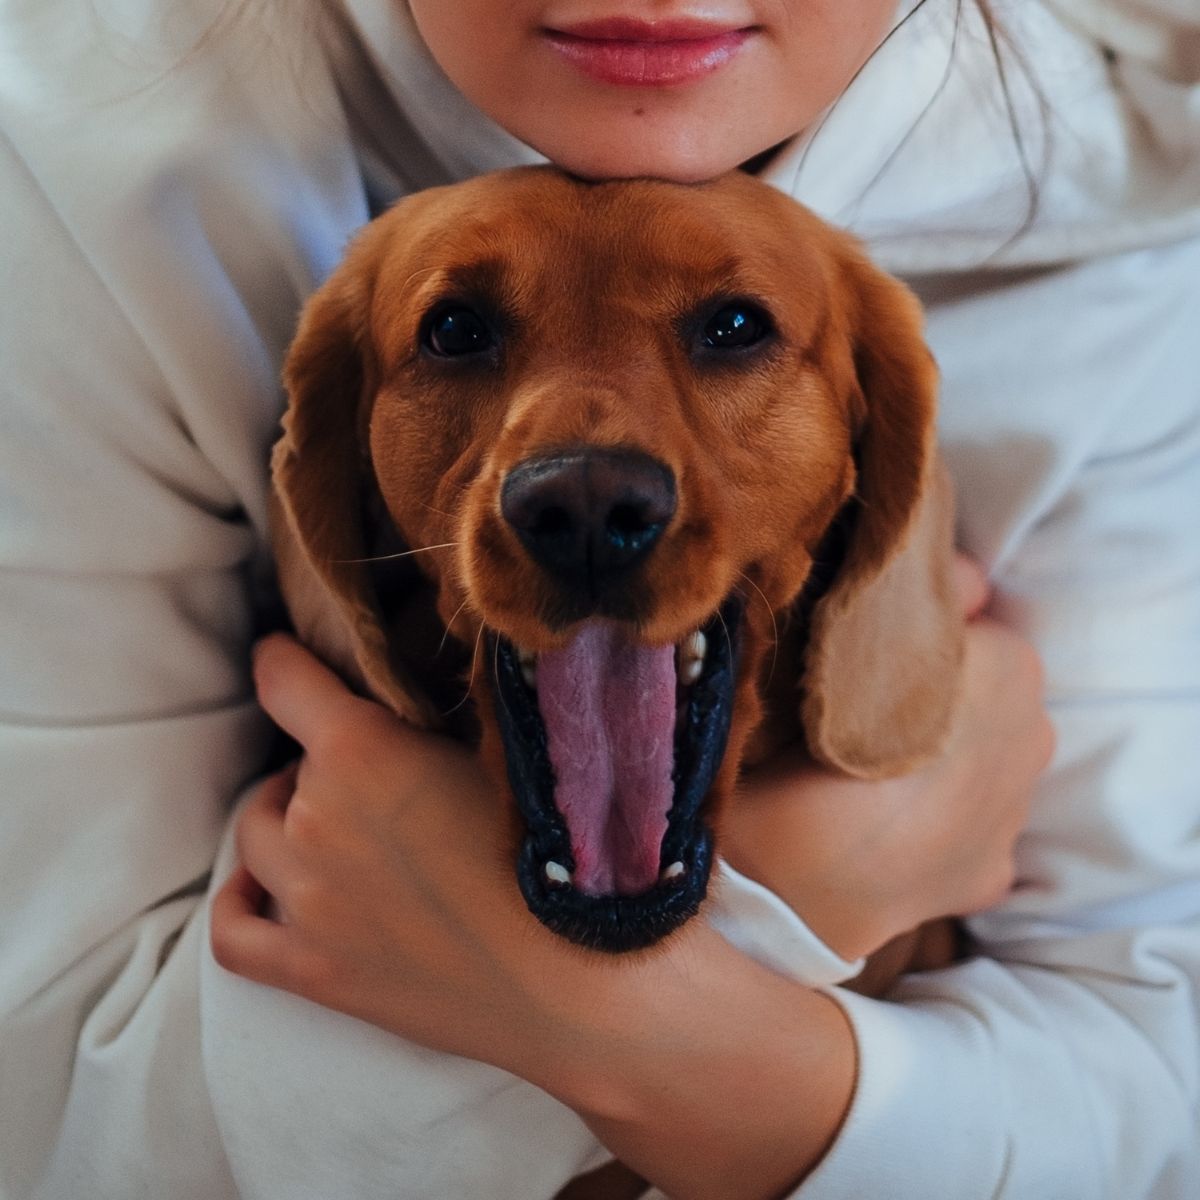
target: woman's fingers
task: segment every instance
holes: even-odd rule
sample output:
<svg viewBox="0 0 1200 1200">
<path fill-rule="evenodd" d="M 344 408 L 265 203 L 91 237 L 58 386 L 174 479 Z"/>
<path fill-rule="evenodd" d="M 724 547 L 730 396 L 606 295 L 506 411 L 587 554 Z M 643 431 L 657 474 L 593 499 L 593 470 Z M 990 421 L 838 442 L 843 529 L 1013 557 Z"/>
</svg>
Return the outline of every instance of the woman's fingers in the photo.
<svg viewBox="0 0 1200 1200">
<path fill-rule="evenodd" d="M 213 903 L 214 916 L 219 909 L 222 915 L 239 917 L 244 916 L 258 916 L 265 897 L 265 892 L 259 883 L 245 867 L 239 864 L 234 870 L 218 892 Z"/>
<path fill-rule="evenodd" d="M 307 748 L 331 723 L 343 718 L 353 719 L 356 709 L 367 707 L 368 703 L 353 695 L 338 676 L 295 640 L 285 634 L 272 634 L 258 643 L 254 653 L 254 678 L 260 703 L 280 727 Z"/>
<path fill-rule="evenodd" d="M 238 866 L 213 898 L 210 917 L 210 940 L 214 959 L 225 969 L 262 984 L 312 997 L 321 975 L 314 953 L 302 944 L 290 928 L 259 914 L 263 897 L 262 889 L 244 867 Z"/>
<path fill-rule="evenodd" d="M 267 778 L 258 786 L 237 817 L 235 835 L 239 861 L 267 893 L 278 900 L 288 879 L 295 872 L 287 848 L 284 829 L 284 814 L 295 787 L 296 769 L 293 765 Z"/>
<path fill-rule="evenodd" d="M 268 985 L 296 991 L 304 984 L 305 951 L 285 922 L 276 921 L 266 907 L 294 883 L 295 872 L 284 829 L 284 815 L 295 786 L 296 766 L 291 766 L 263 780 L 238 815 L 235 835 L 240 862 L 213 898 L 211 913 L 211 941 L 214 957 L 226 969 Z"/>
<path fill-rule="evenodd" d="M 342 679 L 293 638 L 283 634 L 272 634 L 258 643 L 254 656 L 254 678 L 259 701 L 269 716 L 304 748 L 306 761 L 319 760 L 338 763 L 341 779 L 362 763 L 378 758 L 384 741 L 418 751 L 428 736 L 409 726 L 383 705 L 352 693 Z"/>
<path fill-rule="evenodd" d="M 964 617 L 969 620 L 979 616 L 988 602 L 990 590 L 986 575 L 980 566 L 972 559 L 962 554 L 956 554 L 954 566 L 955 583 Z"/>
<path fill-rule="evenodd" d="M 278 965 L 286 933 L 285 928 L 259 914 L 264 898 L 263 889 L 246 867 L 239 865 L 214 896 L 210 916 L 210 939 L 214 958 L 225 969 L 273 986 L 286 986 L 285 973 Z"/>
</svg>

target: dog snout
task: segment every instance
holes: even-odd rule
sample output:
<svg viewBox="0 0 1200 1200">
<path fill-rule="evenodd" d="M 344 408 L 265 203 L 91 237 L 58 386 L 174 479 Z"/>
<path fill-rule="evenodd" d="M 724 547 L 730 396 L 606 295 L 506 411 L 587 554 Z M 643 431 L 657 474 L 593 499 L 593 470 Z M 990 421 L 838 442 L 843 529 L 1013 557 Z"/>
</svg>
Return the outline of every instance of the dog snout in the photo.
<svg viewBox="0 0 1200 1200">
<path fill-rule="evenodd" d="M 586 448 L 524 460 L 509 472 L 501 488 L 501 513 L 534 560 L 563 584 L 596 597 L 610 584 L 642 562 L 660 539 L 676 510 L 675 475 L 667 466 L 643 452 L 622 449 Z"/>
</svg>

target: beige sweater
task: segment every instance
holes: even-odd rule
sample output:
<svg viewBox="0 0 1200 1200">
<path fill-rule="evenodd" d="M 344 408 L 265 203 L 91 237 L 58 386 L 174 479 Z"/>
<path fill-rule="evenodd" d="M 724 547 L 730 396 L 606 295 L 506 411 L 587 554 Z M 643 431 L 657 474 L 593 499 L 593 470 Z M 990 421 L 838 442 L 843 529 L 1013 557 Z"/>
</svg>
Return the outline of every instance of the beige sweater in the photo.
<svg viewBox="0 0 1200 1200">
<path fill-rule="evenodd" d="M 229 871 L 229 810 L 263 760 L 264 725 L 252 702 L 246 664 L 264 555 L 265 456 L 280 412 L 278 368 L 298 307 L 368 217 L 404 191 L 537 157 L 474 112 L 439 75 L 397 0 L 260 0 L 234 7 L 222 0 L 1 0 L 0 8 L 0 818 L 0 1195 L 6 1200 L 210 1200 L 539 1199 L 603 1153 L 577 1118 L 537 1089 L 483 1065 L 433 1053 L 219 970 L 207 949 L 205 895 Z M 1041 176 L 1041 205 L 1027 229 L 1027 182 L 980 31 L 968 24 L 950 61 L 954 0 L 929 0 L 819 127 L 773 162 L 768 178 L 858 232 L 923 294 L 945 382 L 942 437 L 961 495 L 961 542 L 993 572 L 1000 614 L 1034 638 L 1045 658 L 1061 745 L 1021 846 L 1022 891 L 975 925 L 989 956 L 907 983 L 891 1004 L 839 992 L 860 1040 L 860 1081 L 846 1126 L 802 1198 L 1192 1200 L 1200 1188 L 1200 359 L 1200 15 L 1193 0 L 1022 0 L 1007 14 L 1050 103 L 1045 129 L 1019 70 L 1012 79 L 1027 159 Z M 731 876 L 711 917 L 745 950 L 812 983 L 832 984 L 850 971 L 771 895 Z"/>
</svg>

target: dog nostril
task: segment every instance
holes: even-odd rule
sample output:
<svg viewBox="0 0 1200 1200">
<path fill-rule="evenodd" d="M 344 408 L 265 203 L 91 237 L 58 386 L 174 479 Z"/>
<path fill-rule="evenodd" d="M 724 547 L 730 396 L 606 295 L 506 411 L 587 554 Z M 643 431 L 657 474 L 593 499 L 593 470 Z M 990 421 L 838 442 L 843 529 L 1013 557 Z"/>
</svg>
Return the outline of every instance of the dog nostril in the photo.
<svg viewBox="0 0 1200 1200">
<path fill-rule="evenodd" d="M 534 537 L 556 537 L 566 535 L 572 532 L 574 522 L 569 513 L 562 507 L 549 507 L 539 512 L 533 521 L 528 527 L 529 534 Z"/>
<path fill-rule="evenodd" d="M 629 504 L 618 504 L 611 510 L 605 524 L 605 531 L 608 542 L 616 549 L 627 549 L 636 552 L 647 539 L 657 535 L 661 527 L 652 521 L 648 521 L 643 508 Z"/>
<path fill-rule="evenodd" d="M 646 523 L 642 518 L 640 510 L 629 504 L 616 505 L 609 513 L 607 524 L 609 529 L 618 536 L 629 536 L 645 529 Z"/>
</svg>

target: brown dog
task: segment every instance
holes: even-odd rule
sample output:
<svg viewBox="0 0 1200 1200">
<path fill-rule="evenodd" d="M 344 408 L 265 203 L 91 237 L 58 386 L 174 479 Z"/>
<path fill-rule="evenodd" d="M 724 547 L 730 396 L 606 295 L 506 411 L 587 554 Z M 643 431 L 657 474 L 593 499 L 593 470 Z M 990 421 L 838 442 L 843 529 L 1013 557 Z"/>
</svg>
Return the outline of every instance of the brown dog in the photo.
<svg viewBox="0 0 1200 1200">
<path fill-rule="evenodd" d="M 695 187 L 645 181 L 587 184 L 547 168 L 506 172 L 409 197 L 367 228 L 306 308 L 285 369 L 290 406 L 273 460 L 281 584 L 300 637 L 348 678 L 414 723 L 479 738 L 483 757 L 511 802 L 517 876 L 529 908 L 551 928 L 580 943 L 616 951 L 647 945 L 686 921 L 703 899 L 721 815 L 743 761 L 800 736 L 817 760 L 864 778 L 910 770 L 937 751 L 949 722 L 960 656 L 960 625 L 951 585 L 951 503 L 934 451 L 935 372 L 912 295 L 869 263 L 857 245 L 775 190 L 741 173 Z"/>
</svg>

